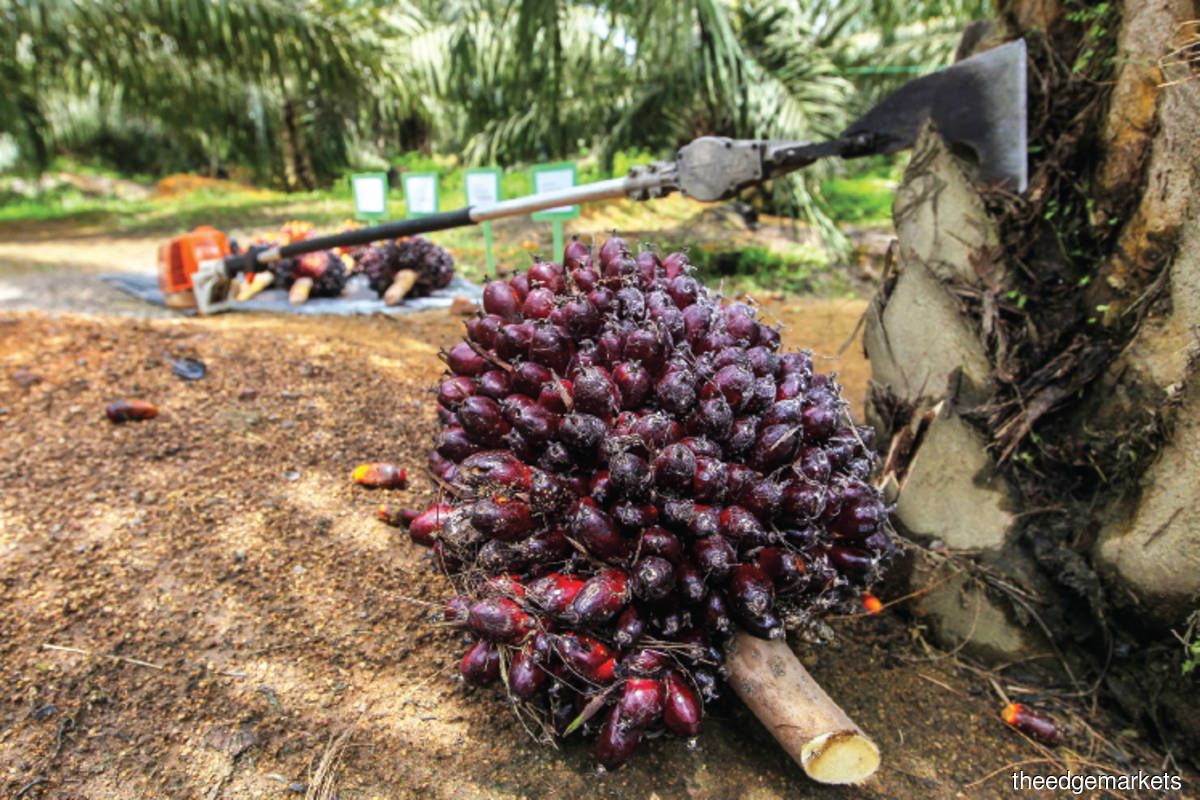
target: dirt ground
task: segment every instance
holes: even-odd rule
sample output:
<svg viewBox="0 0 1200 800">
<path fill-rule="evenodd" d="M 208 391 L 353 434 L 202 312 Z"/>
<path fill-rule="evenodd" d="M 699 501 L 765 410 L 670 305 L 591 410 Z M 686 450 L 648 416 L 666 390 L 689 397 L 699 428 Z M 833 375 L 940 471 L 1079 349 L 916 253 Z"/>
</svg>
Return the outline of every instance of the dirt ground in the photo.
<svg viewBox="0 0 1200 800">
<path fill-rule="evenodd" d="M 713 706 L 694 750 L 670 737 L 647 742 L 628 766 L 598 773 L 586 743 L 569 741 L 557 751 L 534 743 L 495 691 L 467 688 L 455 674 L 464 647 L 457 633 L 433 625 L 429 615 L 446 590 L 423 551 L 374 518 L 379 501 L 421 507 L 435 496 L 423 466 L 435 428 L 431 388 L 441 371 L 436 352 L 461 336 L 461 320 L 439 310 L 395 318 L 315 318 L 241 314 L 205 319 L 156 319 L 39 311 L 0 312 L 0 798 L 282 798 L 316 793 L 310 776 L 337 741 L 336 794 L 342 798 L 898 798 L 902 799 L 1010 797 L 1012 771 L 1056 775 L 1081 759 L 1112 763 L 1075 738 L 1051 752 L 1004 726 L 990 678 L 924 646 L 919 626 L 893 612 L 834 621 L 840 644 L 818 649 L 794 642 L 809 670 L 879 744 L 885 757 L 881 771 L 862 787 L 823 787 L 810 783 L 731 693 Z M 766 314 L 783 320 L 785 343 L 833 354 L 853 332 L 866 303 L 792 298 L 767 302 Z M 355 464 L 372 460 L 394 461 L 411 475 L 405 490 L 369 492 L 349 480 Z M 869 373 L 857 343 L 824 370 L 836 371 L 859 409 Z M 161 411 L 154 420 L 115 426 L 104 420 L 104 405 L 128 396 L 151 400 Z M 208 376 L 190 383 L 172 375 L 169 361 L 185 355 L 206 362 Z M 1099 716 L 1090 721 L 1113 742 L 1129 735 Z M 20 273 L 0 269 L 6 285 L 29 285 Z M 1159 773 L 1161 762 L 1133 764 Z M 21 257 L 0 245 L 0 259 Z"/>
</svg>

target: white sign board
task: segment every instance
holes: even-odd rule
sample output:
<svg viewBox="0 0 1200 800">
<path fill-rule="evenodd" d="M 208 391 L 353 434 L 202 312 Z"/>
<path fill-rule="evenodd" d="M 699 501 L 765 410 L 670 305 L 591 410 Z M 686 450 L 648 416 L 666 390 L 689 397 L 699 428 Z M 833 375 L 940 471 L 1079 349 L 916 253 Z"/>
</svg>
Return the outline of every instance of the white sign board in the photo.
<svg viewBox="0 0 1200 800">
<path fill-rule="evenodd" d="M 498 173 L 491 171 L 483 171 L 479 172 L 467 172 L 465 186 L 468 206 L 489 206 L 498 202 L 500 194 L 500 177 Z"/>
<path fill-rule="evenodd" d="M 567 189 L 574 186 L 575 176 L 575 168 L 565 168 L 561 169 L 546 169 L 533 172 L 535 194 L 539 194 Z M 570 213 L 576 210 L 577 206 L 567 205 L 544 209 L 542 213 L 550 214 L 557 213 Z"/>
<path fill-rule="evenodd" d="M 436 214 L 438 210 L 437 191 L 437 176 L 432 174 L 413 174 L 404 176 L 404 189 L 408 215 Z"/>
<path fill-rule="evenodd" d="M 382 175 L 359 175 L 352 178 L 352 188 L 356 213 L 361 216 L 382 215 L 386 214 L 386 177 Z"/>
</svg>

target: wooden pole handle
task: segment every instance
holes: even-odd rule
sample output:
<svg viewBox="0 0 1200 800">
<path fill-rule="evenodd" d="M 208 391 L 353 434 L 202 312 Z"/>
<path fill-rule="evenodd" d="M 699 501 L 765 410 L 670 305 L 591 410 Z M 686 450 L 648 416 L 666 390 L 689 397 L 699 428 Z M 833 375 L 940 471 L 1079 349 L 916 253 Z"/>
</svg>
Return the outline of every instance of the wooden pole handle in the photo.
<svg viewBox="0 0 1200 800">
<path fill-rule="evenodd" d="M 815 682 L 783 639 L 771 640 L 758 639 L 743 631 L 737 631 L 727 649 L 728 682 L 742 700 L 813 780 L 833 784 L 858 783 L 867 779 L 878 769 L 881 759 L 878 747 Z"/>
</svg>

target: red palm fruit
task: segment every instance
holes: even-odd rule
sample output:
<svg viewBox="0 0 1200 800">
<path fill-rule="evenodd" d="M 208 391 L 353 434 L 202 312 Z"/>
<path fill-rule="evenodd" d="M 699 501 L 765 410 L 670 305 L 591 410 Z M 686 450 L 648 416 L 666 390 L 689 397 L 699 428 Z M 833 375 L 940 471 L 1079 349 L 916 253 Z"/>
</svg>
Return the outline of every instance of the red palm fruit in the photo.
<svg viewBox="0 0 1200 800">
<path fill-rule="evenodd" d="M 702 338 L 693 344 L 693 349 L 697 354 L 716 353 L 734 345 L 734 341 L 731 335 L 720 327 L 711 326 Z"/>
<path fill-rule="evenodd" d="M 555 294 L 550 288 L 540 287 L 531 290 L 522 304 L 522 315 L 528 319 L 547 319 L 555 309 Z"/>
<path fill-rule="evenodd" d="M 622 350 L 622 357 L 627 361 L 638 361 L 652 374 L 656 375 L 660 373 L 665 365 L 666 353 L 666 347 L 658 330 L 651 327 L 638 327 L 631 331 L 625 338 Z"/>
<path fill-rule="evenodd" d="M 518 698 L 525 701 L 530 701 L 541 691 L 548 681 L 549 676 L 528 648 L 523 648 L 515 654 L 508 668 L 508 689 Z"/>
<path fill-rule="evenodd" d="M 445 573 L 453 575 L 461 571 L 463 565 L 461 560 L 450 553 L 444 541 L 438 538 L 433 544 L 431 549 L 434 564 Z"/>
<path fill-rule="evenodd" d="M 460 341 L 443 354 L 443 359 L 452 372 L 458 375 L 469 376 L 476 376 L 487 370 L 488 364 L 466 341 Z"/>
<path fill-rule="evenodd" d="M 661 600 L 667 597 L 675 587 L 676 581 L 675 570 L 671 562 L 661 556 L 647 555 L 638 560 L 634 565 L 632 572 L 633 593 L 641 599 L 650 602 Z"/>
<path fill-rule="evenodd" d="M 616 299 L 619 316 L 624 319 L 634 321 L 642 320 L 645 316 L 646 310 L 646 302 L 644 293 L 633 286 L 627 286 L 616 289 Z"/>
<path fill-rule="evenodd" d="M 601 246 L 598 254 L 601 265 L 606 265 L 618 257 L 631 253 L 630 248 L 625 240 L 616 236 L 607 239 Z"/>
<path fill-rule="evenodd" d="M 811 381 L 813 374 L 813 365 L 811 353 L 798 351 L 786 353 L 780 356 L 779 370 L 782 374 L 799 376 L 807 382 Z"/>
<path fill-rule="evenodd" d="M 682 560 L 683 554 L 682 544 L 677 536 L 673 533 L 660 526 L 651 526 L 643 528 L 638 537 L 637 551 L 644 554 L 661 556 L 673 564 L 678 564 Z"/>
<path fill-rule="evenodd" d="M 461 426 L 472 440 L 484 445 L 498 446 L 502 437 L 509 431 L 510 427 L 506 420 L 498 403 L 490 398 L 475 395 L 465 399 L 457 408 L 457 416 Z"/>
<path fill-rule="evenodd" d="M 437 398 L 440 405 L 451 410 L 457 409 L 459 405 L 474 393 L 474 383 L 469 377 L 457 376 L 444 380 L 438 387 Z"/>
<path fill-rule="evenodd" d="M 717 396 L 701 401 L 688 420 L 689 431 L 695 434 L 703 435 L 719 442 L 724 440 L 731 433 L 733 418 L 733 411 L 724 397 Z"/>
<path fill-rule="evenodd" d="M 688 447 L 698 457 L 706 457 L 714 459 L 719 459 L 722 455 L 720 446 L 713 441 L 703 436 L 700 437 L 690 436 L 680 440 L 680 443 Z"/>
<path fill-rule="evenodd" d="M 501 370 L 494 369 L 483 372 L 476 381 L 476 390 L 478 394 L 497 400 L 502 399 L 511 393 L 509 374 Z"/>
<path fill-rule="evenodd" d="M 475 602 L 470 609 L 467 623 L 469 628 L 478 635 L 495 642 L 516 643 L 528 636 L 533 631 L 535 624 L 533 618 L 522 610 L 516 602 L 505 597 L 492 597 Z"/>
<path fill-rule="evenodd" d="M 658 256 L 653 251 L 644 251 L 637 254 L 635 260 L 640 283 L 645 288 L 652 286 L 662 273 L 662 264 Z"/>
<path fill-rule="evenodd" d="M 740 499 L 745 492 L 763 477 L 759 473 L 743 464 L 735 463 L 728 463 L 727 468 L 726 496 L 735 502 L 740 504 Z"/>
<path fill-rule="evenodd" d="M 730 575 L 731 571 L 738 562 L 736 552 L 729 542 L 719 535 L 712 535 L 695 540 L 692 545 L 692 554 L 697 567 L 702 574 L 717 582 L 724 582 Z"/>
<path fill-rule="evenodd" d="M 563 256 L 565 269 L 573 269 L 578 266 L 578 262 L 585 257 L 590 258 L 590 247 L 583 242 L 575 238 L 565 245 Z"/>
<path fill-rule="evenodd" d="M 456 478 L 458 473 L 458 469 L 457 465 L 443 457 L 435 451 L 429 454 L 428 461 L 429 468 L 432 473 L 442 480 L 448 482 L 453 482 Z"/>
<path fill-rule="evenodd" d="M 452 506 L 441 504 L 435 504 L 419 515 L 410 523 L 408 533 L 414 543 L 424 546 L 431 546 L 441 530 L 444 523 L 453 510 Z"/>
<path fill-rule="evenodd" d="M 696 692 L 677 671 L 670 671 L 664 680 L 665 698 L 663 721 L 667 729 L 678 736 L 689 738 L 698 735 L 702 727 L 703 715 L 703 706 Z"/>
<path fill-rule="evenodd" d="M 620 722 L 638 728 L 644 728 L 660 718 L 664 710 L 666 690 L 663 681 L 655 678 L 634 677 L 628 679 L 622 689 L 621 696 L 617 704 Z"/>
<path fill-rule="evenodd" d="M 690 449 L 683 444 L 675 443 L 663 448 L 655 458 L 653 468 L 654 482 L 661 491 L 682 492 L 690 488 L 697 469 L 697 459 Z"/>
<path fill-rule="evenodd" d="M 544 287 L 555 294 L 562 294 L 566 288 L 563 267 L 555 262 L 547 261 L 541 261 L 532 265 L 527 274 L 532 291 L 536 291 L 536 287 Z"/>
<path fill-rule="evenodd" d="M 564 319 L 563 324 L 566 331 L 573 339 L 577 340 L 594 337 L 599 331 L 602 323 L 601 311 L 591 302 L 585 298 L 577 296 L 564 305 Z"/>
<path fill-rule="evenodd" d="M 534 526 L 530 507 L 522 501 L 499 496 L 477 501 L 471 508 L 471 521 L 475 528 L 488 538 L 504 541 L 516 541 L 531 532 Z"/>
<path fill-rule="evenodd" d="M 406 472 L 395 464 L 380 462 L 360 464 L 353 472 L 353 480 L 360 485 L 372 488 L 404 488 L 407 484 Z"/>
<path fill-rule="evenodd" d="M 821 517 L 827 502 L 827 492 L 822 484 L 808 482 L 803 480 L 789 482 L 784 488 L 781 516 L 784 521 L 790 524 L 801 524 Z"/>
<path fill-rule="evenodd" d="M 797 452 L 795 458 L 794 469 L 801 476 L 813 483 L 826 484 L 829 480 L 832 469 L 830 461 L 824 448 L 817 446 L 803 446 Z"/>
<path fill-rule="evenodd" d="M 681 631 L 690 625 L 690 615 L 674 603 L 666 603 L 660 605 L 651 621 L 658 631 L 661 637 L 668 639 L 675 639 Z"/>
<path fill-rule="evenodd" d="M 596 738 L 595 753 L 596 758 L 606 769 L 614 769 L 629 759 L 636 751 L 642 736 L 642 727 L 624 725 L 620 720 L 618 707 L 614 706 L 608 714 Z"/>
<path fill-rule="evenodd" d="M 748 363 L 756 377 L 769 376 L 773 378 L 779 366 L 779 359 L 770 347 L 761 344 L 747 350 Z"/>
<path fill-rule="evenodd" d="M 695 374 L 690 370 L 684 367 L 668 369 L 655 385 L 655 396 L 661 408 L 678 418 L 687 414 L 694 406 L 697 399 Z"/>
<path fill-rule="evenodd" d="M 805 442 L 812 442 L 823 441 L 831 434 L 837 425 L 838 417 L 838 411 L 836 406 L 829 402 L 821 402 L 804 408 L 802 419 Z"/>
<path fill-rule="evenodd" d="M 766 638 L 780 638 L 783 634 L 782 624 L 774 611 L 774 588 L 771 580 L 757 565 L 742 563 L 735 566 L 731 571 L 726 599 L 735 618 L 753 634 Z"/>
<path fill-rule="evenodd" d="M 769 540 L 768 534 L 753 514 L 744 508 L 737 506 L 729 506 L 722 511 L 720 517 L 720 534 L 737 549 L 742 550 L 765 545 Z"/>
<path fill-rule="evenodd" d="M 530 289 L 529 277 L 527 273 L 523 272 L 517 274 L 508 282 L 510 286 L 517 294 L 520 301 L 523 302 L 527 295 Z"/>
<path fill-rule="evenodd" d="M 762 417 L 761 424 L 764 428 L 772 425 L 800 426 L 802 422 L 804 403 L 802 398 L 790 398 L 774 402 L 766 411 Z"/>
<path fill-rule="evenodd" d="M 471 339 L 486 348 L 492 348 L 495 344 L 500 331 L 506 322 L 505 318 L 495 314 L 488 314 L 482 317 L 470 320 L 467 324 L 468 334 Z"/>
<path fill-rule="evenodd" d="M 756 557 L 756 564 L 776 585 L 782 588 L 794 587 L 804 582 L 806 576 L 806 564 L 803 557 L 797 553 L 781 547 L 772 546 L 763 548 Z"/>
<path fill-rule="evenodd" d="M 835 544 L 827 548 L 828 557 L 833 566 L 843 573 L 853 576 L 860 576 L 869 572 L 875 562 L 870 552 L 864 549 Z"/>
<path fill-rule="evenodd" d="M 776 400 L 779 401 L 796 398 L 802 395 L 807 385 L 807 380 L 800 376 L 794 374 L 790 374 L 776 380 Z"/>
<path fill-rule="evenodd" d="M 614 292 L 605 286 L 600 285 L 588 292 L 587 299 L 598 311 L 603 316 L 614 310 L 616 305 L 616 296 Z"/>
<path fill-rule="evenodd" d="M 595 367 L 582 370 L 576 373 L 573 379 L 574 395 L 574 407 L 577 412 L 589 414 L 606 421 L 616 416 L 620 399 L 618 390 L 607 372 L 601 368 Z"/>
<path fill-rule="evenodd" d="M 840 538 L 855 539 L 868 537 L 880 529 L 887 516 L 887 507 L 881 502 L 870 495 L 861 497 L 844 498 L 841 510 L 830 526 L 831 533 Z"/>
<path fill-rule="evenodd" d="M 589 483 L 588 492 L 587 496 L 594 500 L 598 504 L 607 506 L 609 502 L 615 495 L 611 487 L 608 470 L 600 470 L 595 473 Z"/>
<path fill-rule="evenodd" d="M 757 438 L 758 420 L 752 416 L 735 417 L 732 423 L 729 434 L 723 445 L 724 455 L 728 458 L 743 458 L 752 448 Z"/>
<path fill-rule="evenodd" d="M 698 342 L 707 334 L 713 314 L 711 308 L 705 304 L 693 304 L 681 309 L 687 341 L 694 346 Z"/>
<path fill-rule="evenodd" d="M 666 290 L 678 308 L 684 311 L 686 320 L 686 309 L 696 302 L 701 293 L 700 287 L 696 280 L 687 275 L 680 275 L 670 281 L 667 285 Z"/>
<path fill-rule="evenodd" d="M 671 658 L 661 651 L 649 649 L 637 649 L 623 657 L 617 671 L 623 676 L 655 677 L 661 675 L 673 662 Z"/>
<path fill-rule="evenodd" d="M 774 351 L 779 348 L 781 342 L 781 338 L 777 328 L 768 326 L 760 323 L 759 328 L 759 342 Z"/>
<path fill-rule="evenodd" d="M 541 389 L 537 397 L 537 403 L 545 409 L 556 414 L 565 414 L 573 404 L 573 384 L 569 380 L 558 378 L 542 385 Z"/>
<path fill-rule="evenodd" d="M 510 361 L 527 358 L 535 327 L 531 321 L 507 324 L 501 331 L 498 336 L 495 348 L 496 353 L 502 358 Z"/>
<path fill-rule="evenodd" d="M 598 287 L 600 280 L 599 272 L 590 265 L 590 260 L 587 266 L 582 265 L 572 271 L 571 277 L 578 290 L 584 293 L 588 293 Z"/>
<path fill-rule="evenodd" d="M 498 648 L 494 643 L 481 638 L 467 650 L 460 664 L 460 671 L 466 680 L 476 685 L 483 686 L 490 684 L 499 676 L 499 662 L 500 656 Z"/>
<path fill-rule="evenodd" d="M 692 496 L 698 503 L 721 503 L 726 496 L 727 478 L 726 464 L 714 458 L 699 456 L 695 459 L 696 467 L 692 482 Z"/>
<path fill-rule="evenodd" d="M 520 549 L 512 544 L 498 539 L 484 541 L 475 557 L 475 567 L 486 572 L 513 570 L 524 570 L 527 565 L 524 560 Z"/>
<path fill-rule="evenodd" d="M 594 455 L 603 441 L 607 429 L 603 420 L 591 414 L 571 413 L 563 417 L 558 433 L 560 441 L 577 454 L 589 456 Z"/>
<path fill-rule="evenodd" d="M 667 415 L 657 410 L 643 415 L 636 420 L 630 430 L 630 435 L 636 437 L 641 448 L 647 456 L 678 440 L 682 433 L 682 426 Z"/>
<path fill-rule="evenodd" d="M 528 405 L 515 407 L 511 414 L 506 414 L 514 429 L 533 447 L 537 447 L 556 437 L 558 432 L 561 416 L 536 403 L 532 402 Z"/>
<path fill-rule="evenodd" d="M 510 453 L 500 450 L 490 450 L 474 454 L 463 461 L 460 466 L 461 477 L 471 486 L 480 487 L 486 486 L 511 488 L 528 491 L 530 487 L 531 469 Z"/>
<path fill-rule="evenodd" d="M 611 514 L 615 522 L 626 532 L 631 536 L 638 531 L 657 524 L 660 516 L 656 505 L 645 503 L 623 502 L 611 507 Z"/>
<path fill-rule="evenodd" d="M 662 259 L 663 278 L 671 280 L 685 273 L 690 265 L 687 255 L 681 252 L 674 252 L 669 254 Z"/>
<path fill-rule="evenodd" d="M 532 581 L 527 587 L 526 598 L 536 607 L 552 615 L 558 615 L 566 610 L 584 585 L 585 581 L 577 577 L 554 572 Z"/>
<path fill-rule="evenodd" d="M 723 593 L 719 591 L 712 591 L 702 600 L 701 619 L 706 629 L 716 631 L 722 634 L 728 634 L 732 629 L 732 623 L 729 617 L 727 607 Z"/>
<path fill-rule="evenodd" d="M 471 601 L 468 597 L 461 595 L 456 595 L 447 600 L 442 609 L 442 621 L 458 626 L 465 626 L 470 612 Z"/>
<path fill-rule="evenodd" d="M 572 674 L 590 682 L 605 685 L 611 683 L 614 678 L 614 669 L 615 663 L 612 651 L 601 642 L 589 636 L 569 632 L 554 637 L 555 649 L 565 666 Z"/>
<path fill-rule="evenodd" d="M 513 391 L 531 397 L 536 397 L 544 384 L 553 380 L 553 373 L 543 365 L 531 361 L 527 361 L 520 364 L 510 375 L 510 381 Z"/>
<path fill-rule="evenodd" d="M 614 642 L 620 650 L 625 650 L 631 647 L 641 639 L 645 631 L 645 622 L 635 604 L 630 604 L 622 611 L 617 620 L 616 629 L 613 635 Z"/>
<path fill-rule="evenodd" d="M 636 281 L 637 271 L 637 265 L 635 259 L 630 254 L 622 254 L 603 264 L 604 282 L 611 288 L 615 290 L 620 287 Z"/>
<path fill-rule="evenodd" d="M 620 396 L 620 406 L 624 409 L 634 409 L 642 407 L 653 386 L 650 374 L 642 365 L 636 362 L 622 362 L 615 367 L 612 374 L 612 378 L 618 389 Z"/>
<path fill-rule="evenodd" d="M 572 536 L 583 544 L 592 555 L 607 561 L 615 561 L 625 558 L 628 554 L 628 544 L 611 518 L 597 507 L 595 502 L 589 498 L 581 498 L 574 507 L 569 526 Z"/>
<path fill-rule="evenodd" d="M 755 515 L 764 525 L 769 524 L 778 514 L 782 507 L 783 493 L 783 484 L 769 478 L 764 478 L 753 483 L 738 494 L 737 499 L 739 504 Z"/>
<path fill-rule="evenodd" d="M 774 378 L 768 375 L 756 378 L 752 397 L 748 400 L 743 410 L 744 414 L 757 416 L 766 410 L 776 399 L 777 386 Z"/>
<path fill-rule="evenodd" d="M 745 367 L 735 364 L 729 364 L 719 368 L 705 389 L 713 388 L 709 391 L 719 392 L 726 399 L 734 413 L 741 411 L 746 405 L 753 393 L 755 377 L 751 371 Z"/>
<path fill-rule="evenodd" d="M 454 426 L 443 428 L 436 438 L 435 449 L 438 454 L 452 462 L 458 463 L 479 450 L 479 446 L 473 442 L 461 427 Z"/>
<path fill-rule="evenodd" d="M 749 464 L 753 468 L 765 474 L 791 462 L 799 444 L 800 433 L 797 427 L 779 424 L 767 426 L 762 429 L 752 451 Z"/>
<path fill-rule="evenodd" d="M 719 522 L 720 508 L 701 505 L 695 505 L 688 522 L 688 530 L 694 537 L 699 538 L 718 534 L 720 527 Z"/>
<path fill-rule="evenodd" d="M 530 503 L 534 511 L 546 514 L 555 514 L 566 510 L 574 500 L 575 497 L 563 479 L 538 470 L 532 470 L 530 484 Z"/>
<path fill-rule="evenodd" d="M 558 526 L 536 532 L 522 540 L 518 545 L 521 554 L 530 563 L 536 565 L 547 565 L 565 559 L 571 551 L 571 547 L 562 528 Z"/>
<path fill-rule="evenodd" d="M 592 626 L 601 624 L 616 617 L 628 603 L 630 598 L 630 583 L 628 574 L 619 569 L 605 569 L 595 576 L 587 580 L 582 588 L 576 595 L 564 616 L 570 623 Z"/>
<path fill-rule="evenodd" d="M 377 509 L 377 514 L 378 518 L 387 524 L 395 527 L 399 527 L 407 529 L 414 519 L 419 516 L 419 512 L 412 509 L 403 508 L 389 504 L 383 503 Z"/>
<path fill-rule="evenodd" d="M 709 590 L 703 576 L 694 564 L 687 560 L 681 560 L 676 567 L 674 575 L 678 593 L 683 600 L 691 604 L 702 602 Z"/>
<path fill-rule="evenodd" d="M 496 280 L 488 283 L 485 287 L 483 293 L 483 306 L 486 312 L 496 315 L 510 322 L 519 320 L 521 316 L 521 299 L 516 291 L 508 282 Z"/>
<path fill-rule="evenodd" d="M 535 328 L 528 349 L 530 359 L 547 367 L 560 375 L 565 375 L 574 354 L 575 348 L 573 340 L 556 325 L 545 324 Z"/>
<path fill-rule="evenodd" d="M 617 453 L 609 459 L 608 467 L 609 479 L 612 488 L 618 496 L 634 499 L 645 497 L 649 493 L 653 479 L 649 466 L 643 459 L 631 453 Z"/>
<path fill-rule="evenodd" d="M 740 346 L 748 348 L 757 343 L 759 330 L 759 325 L 755 319 L 753 310 L 747 305 L 743 303 L 735 303 L 722 308 L 722 315 L 726 330 Z"/>
</svg>

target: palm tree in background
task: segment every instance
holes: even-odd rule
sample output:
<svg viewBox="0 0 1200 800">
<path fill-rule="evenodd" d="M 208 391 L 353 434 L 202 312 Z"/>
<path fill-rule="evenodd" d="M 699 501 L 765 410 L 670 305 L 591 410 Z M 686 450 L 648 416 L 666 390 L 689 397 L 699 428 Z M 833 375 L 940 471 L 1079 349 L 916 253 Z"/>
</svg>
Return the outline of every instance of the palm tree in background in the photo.
<svg viewBox="0 0 1200 800">
<path fill-rule="evenodd" d="M 987 12 L 985 0 L 684 0 L 672 3 L 613 2 L 585 3 L 562 0 L 410 0 L 398 3 L 307 0 L 0 0 L 0 129 L 17 139 L 28 162 L 42 168 L 56 152 L 84 149 L 106 139 L 127 142 L 124 156 L 154 154 L 161 162 L 192 170 L 237 163 L 262 178 L 293 188 L 329 179 L 371 152 L 384 158 L 417 146 L 460 155 L 468 163 L 513 164 L 595 151 L 607 165 L 621 149 L 635 148 L 661 154 L 700 134 L 816 139 L 835 135 L 864 101 L 909 68 L 945 62 L 964 19 Z M 811 197 L 798 178 L 786 189 L 795 206 L 811 211 Z"/>
</svg>

